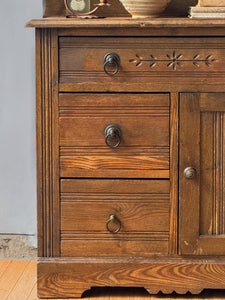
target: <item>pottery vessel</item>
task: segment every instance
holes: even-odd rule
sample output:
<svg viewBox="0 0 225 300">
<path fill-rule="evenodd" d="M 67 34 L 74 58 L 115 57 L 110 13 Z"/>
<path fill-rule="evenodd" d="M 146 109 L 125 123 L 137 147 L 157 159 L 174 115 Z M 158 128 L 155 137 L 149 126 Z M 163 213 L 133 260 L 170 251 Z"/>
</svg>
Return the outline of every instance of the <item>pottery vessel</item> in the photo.
<svg viewBox="0 0 225 300">
<path fill-rule="evenodd" d="M 166 8 L 167 6 L 171 1 L 172 0 L 120 0 L 121 2 L 127 10 L 132 16 L 134 18 L 138 18 L 155 17 L 159 17 Z"/>
</svg>

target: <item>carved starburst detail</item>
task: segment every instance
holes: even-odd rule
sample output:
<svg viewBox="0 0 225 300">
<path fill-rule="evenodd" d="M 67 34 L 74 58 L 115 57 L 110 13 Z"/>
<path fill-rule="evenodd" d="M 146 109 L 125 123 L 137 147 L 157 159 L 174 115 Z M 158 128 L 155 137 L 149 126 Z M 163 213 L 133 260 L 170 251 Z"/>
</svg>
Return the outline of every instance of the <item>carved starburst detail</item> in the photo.
<svg viewBox="0 0 225 300">
<path fill-rule="evenodd" d="M 182 53 L 177 54 L 175 50 L 174 50 L 172 54 L 167 54 L 165 58 L 166 59 L 157 59 L 157 57 L 152 54 L 150 54 L 149 58 L 144 58 L 137 54 L 136 55 L 134 59 L 130 59 L 129 62 L 137 64 L 136 65 L 136 67 L 140 67 L 144 62 L 150 62 L 149 66 L 150 68 L 154 68 L 157 64 L 159 62 L 164 62 L 166 63 L 168 68 L 172 68 L 175 72 L 176 71 L 178 67 L 183 68 L 184 67 L 183 62 L 188 62 L 192 63 L 196 67 L 200 67 L 200 63 L 205 63 L 206 67 L 207 66 L 212 68 L 213 62 L 217 62 L 217 59 L 213 58 L 213 55 L 209 55 L 205 58 L 201 58 L 201 54 L 197 54 L 191 59 L 185 59 Z"/>
<path fill-rule="evenodd" d="M 177 55 L 175 51 L 174 51 L 172 56 L 168 54 L 167 55 L 167 56 L 169 60 L 169 64 L 168 62 L 167 67 L 172 67 L 174 71 L 175 70 L 177 69 L 177 66 L 182 67 L 183 67 L 182 60 L 180 59 L 184 56 L 181 54 Z"/>
</svg>

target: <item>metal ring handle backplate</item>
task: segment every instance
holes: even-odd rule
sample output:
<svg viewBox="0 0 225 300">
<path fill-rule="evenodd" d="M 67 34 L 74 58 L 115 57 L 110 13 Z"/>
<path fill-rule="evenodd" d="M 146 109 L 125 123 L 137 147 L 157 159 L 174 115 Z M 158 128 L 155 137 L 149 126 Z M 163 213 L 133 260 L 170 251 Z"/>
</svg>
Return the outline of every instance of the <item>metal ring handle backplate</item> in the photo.
<svg viewBox="0 0 225 300">
<path fill-rule="evenodd" d="M 104 131 L 105 135 L 105 142 L 108 147 L 112 149 L 113 149 L 117 148 L 120 144 L 121 142 L 121 138 L 122 134 L 121 130 L 119 126 L 115 124 L 111 124 L 107 125 Z M 110 140 L 115 140 L 116 142 L 114 144 L 110 143 Z"/>
<path fill-rule="evenodd" d="M 85 13 L 76 13 L 69 7 L 68 2 L 70 0 L 64 0 L 64 3 L 66 8 L 72 15 L 77 16 L 88 16 L 94 13 L 99 10 L 102 6 L 111 5 L 107 3 L 107 0 L 100 0 L 100 1 L 94 9 L 89 12 Z"/>
<path fill-rule="evenodd" d="M 106 223 L 106 227 L 109 232 L 115 234 L 119 232 L 121 228 L 121 223 L 119 219 L 114 215 L 110 215 L 110 216 Z M 112 222 L 116 222 L 118 224 L 118 228 L 116 230 L 112 230 L 109 228 L 109 224 Z"/>
<path fill-rule="evenodd" d="M 116 75 L 118 73 L 120 65 L 120 58 L 118 54 L 113 52 L 109 52 L 111 53 L 107 53 L 104 57 L 104 62 L 103 60 L 104 66 L 104 71 L 107 75 L 112 76 Z"/>
</svg>

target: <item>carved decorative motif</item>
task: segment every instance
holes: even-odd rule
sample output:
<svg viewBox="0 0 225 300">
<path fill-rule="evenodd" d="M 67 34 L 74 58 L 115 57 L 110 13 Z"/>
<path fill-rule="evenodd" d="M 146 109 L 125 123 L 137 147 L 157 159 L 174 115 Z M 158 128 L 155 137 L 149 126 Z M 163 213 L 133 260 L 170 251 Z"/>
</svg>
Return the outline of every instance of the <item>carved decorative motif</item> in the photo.
<svg viewBox="0 0 225 300">
<path fill-rule="evenodd" d="M 183 62 L 192 62 L 195 67 L 200 67 L 200 63 L 205 63 L 208 67 L 212 67 L 212 63 L 217 61 L 217 60 L 213 58 L 213 55 L 209 55 L 205 58 L 201 58 L 201 54 L 197 54 L 192 58 L 194 59 L 185 59 L 183 58 L 183 54 L 177 54 L 174 50 L 172 55 L 168 54 L 167 54 L 165 59 L 159 59 L 153 55 L 151 53 L 149 58 L 144 58 L 142 57 L 137 54 L 135 59 L 130 59 L 129 62 L 134 63 L 135 63 L 137 67 L 141 66 L 144 62 L 150 62 L 149 68 L 154 68 L 157 64 L 157 62 L 163 62 L 167 63 L 167 68 L 171 68 L 175 71 L 178 67 L 182 68 L 183 66 Z"/>
</svg>

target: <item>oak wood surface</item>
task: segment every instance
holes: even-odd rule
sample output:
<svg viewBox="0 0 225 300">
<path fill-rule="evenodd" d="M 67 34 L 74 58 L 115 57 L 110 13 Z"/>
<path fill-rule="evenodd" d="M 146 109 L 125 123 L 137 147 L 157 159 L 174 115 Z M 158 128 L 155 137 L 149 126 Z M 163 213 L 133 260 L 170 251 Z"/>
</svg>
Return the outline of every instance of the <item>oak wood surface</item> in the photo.
<svg viewBox="0 0 225 300">
<path fill-rule="evenodd" d="M 55 27 L 59 28 L 74 27 L 92 27 L 90 28 L 97 27 L 132 27 L 155 27 L 153 28 L 162 27 L 175 27 L 173 28 L 186 27 L 203 27 L 201 28 L 208 27 L 206 28 L 214 27 L 224 27 L 225 23 L 225 19 L 202 19 L 176 18 L 147 18 L 143 19 L 121 18 L 94 19 L 89 20 L 87 19 L 84 20 L 80 19 L 70 19 L 63 17 L 59 17 L 55 18 L 54 17 L 50 18 L 36 19 L 27 22 L 26 27 L 39 27 L 37 28 L 46 27 Z"/>
<path fill-rule="evenodd" d="M 133 84 L 139 82 L 143 84 L 150 82 L 159 84 L 160 83 L 182 83 L 184 79 L 188 82 L 195 78 L 195 83 L 204 83 L 205 80 L 214 82 L 215 76 L 217 77 L 217 83 L 221 82 L 225 61 L 224 49 L 225 47 L 225 42 L 224 38 L 182 38 L 171 38 L 114 37 L 61 37 L 59 40 L 59 54 L 60 58 L 59 71 L 60 84 L 80 84 L 88 82 L 93 83 L 117 85 Z M 108 76 L 104 71 L 103 64 L 104 56 L 109 52 L 116 52 L 120 57 L 121 62 L 118 73 L 114 76 Z"/>
<path fill-rule="evenodd" d="M 179 300 L 183 300 L 188 299 L 193 300 L 202 299 L 207 300 L 211 299 L 220 300 L 225 299 L 225 295 L 224 291 L 214 290 L 206 290 L 199 295 L 192 295 L 188 294 L 183 296 L 173 293 L 172 295 L 164 295 L 160 293 L 159 295 L 149 295 L 144 289 L 138 288 L 111 288 L 94 288 L 84 294 L 84 299 L 97 300 L 97 299 L 108 300 L 118 300 L 122 299 L 127 300 L 133 299 L 134 300 L 154 300 L 158 299 L 171 300 L 175 299 Z M 9 292 L 8 300 L 14 300 L 12 299 L 23 300 L 37 300 L 41 299 L 37 297 L 37 283 L 36 285 L 37 278 L 36 274 L 37 270 L 37 261 L 30 261 L 19 279 L 14 286 L 12 282 L 7 286 L 5 286 L 5 290 L 7 289 Z M 17 260 L 0 260 L 0 270 L 3 270 L 4 266 L 8 266 L 8 269 L 14 270 L 17 264 Z M 23 279 L 22 280 L 24 272 L 25 274 L 29 273 L 28 285 Z M 33 282 L 33 287 L 31 286 L 30 282 Z M 63 300 L 58 298 L 55 300 Z M 73 298 L 68 298 L 70 300 Z M 5 276 L 7 276 L 7 272 Z"/>
<path fill-rule="evenodd" d="M 6 300 L 9 296 L 12 290 L 21 276 L 24 272 L 26 268 L 29 263 L 28 261 L 17 261 L 13 264 L 13 268 L 9 268 L 10 264 L 9 264 L 0 278 L 0 297 L 2 300 Z"/>
<path fill-rule="evenodd" d="M 57 36 L 54 30 L 43 29 L 43 31 L 37 30 L 36 33 L 36 124 L 37 158 L 37 181 L 38 213 L 38 252 L 39 256 L 51 256 L 59 254 L 59 230 L 58 226 L 59 212 L 59 183 L 58 144 L 59 135 L 58 131 L 58 87 L 57 82 L 58 78 L 57 71 L 57 58 L 58 54 L 57 45 Z"/>
<path fill-rule="evenodd" d="M 154 180 L 151 182 L 140 180 L 89 180 L 62 180 L 61 185 L 61 256 L 68 256 L 150 256 L 154 253 L 168 253 L 169 227 L 169 181 L 162 181 Z M 106 228 L 106 223 L 109 219 L 111 215 L 115 215 L 121 224 L 121 230 L 115 234 L 108 232 Z M 109 225 L 109 230 L 117 230 L 119 224 L 115 221 L 111 221 Z"/>
<path fill-rule="evenodd" d="M 160 170 L 169 170 L 169 110 L 170 102 L 167 94 L 117 94 L 60 94 L 59 108 L 60 136 L 60 173 L 62 177 L 84 177 L 89 176 L 100 177 L 104 176 L 117 177 L 126 177 L 129 170 L 129 177 L 151 177 L 153 172 Z M 121 143 L 117 149 L 110 149 L 105 142 L 104 130 L 108 124 L 117 124 L 121 130 Z"/>
<path fill-rule="evenodd" d="M 178 123 L 179 117 L 179 102 L 178 93 L 171 93 L 171 97 L 170 101 L 171 105 L 170 112 L 170 208 L 171 206 L 170 215 L 170 249 L 169 253 L 172 255 L 178 253 L 178 228 L 179 224 L 178 219 L 178 209 L 179 205 L 178 196 L 178 188 L 179 184 L 178 182 L 179 178 L 178 174 L 179 154 L 179 149 L 178 145 L 179 141 L 179 121 Z"/>
<path fill-rule="evenodd" d="M 183 254 L 194 254 L 195 249 L 193 249 L 198 238 L 199 218 L 199 200 L 200 166 L 200 155 L 199 151 L 200 139 L 200 113 L 198 103 L 198 93 L 194 94 L 180 94 L 180 135 L 179 170 L 179 193 L 180 213 L 179 217 L 180 221 L 180 252 Z M 184 171 L 187 167 L 191 167 L 195 169 L 197 174 L 193 179 L 189 180 L 184 177 Z M 192 243 L 189 243 L 191 239 Z"/>
<path fill-rule="evenodd" d="M 36 283 L 36 275 L 35 277 L 36 271 L 36 265 L 34 261 L 29 261 L 28 263 L 25 261 L 22 262 L 25 264 L 25 268 L 24 270 L 13 289 L 11 290 L 10 294 L 7 299 L 10 300 L 18 300 L 19 296 L 20 295 L 24 297 L 23 299 L 29 299 L 29 298 L 31 291 Z M 13 266 L 15 265 L 15 262 L 12 262 L 11 266 L 13 271 L 15 270 Z M 36 293 L 35 297 L 37 295 Z M 6 277 L 7 279 L 7 274 Z"/>
<path fill-rule="evenodd" d="M 188 254 L 225 255 L 225 240 L 224 235 L 225 231 L 224 220 L 224 164 L 224 94 L 220 93 L 206 94 L 208 93 L 197 94 L 182 94 L 180 101 L 181 105 L 180 116 L 180 223 L 181 253 Z M 188 180 L 184 178 L 183 171 L 188 166 L 195 168 L 197 173 L 194 179 Z"/>
<path fill-rule="evenodd" d="M 145 287 L 152 295 L 161 291 L 165 293 L 171 293 L 175 290 L 177 293 L 186 294 L 189 290 L 193 293 L 199 293 L 205 288 L 225 288 L 225 264 L 219 260 L 211 259 L 202 261 L 200 260 L 184 260 L 174 259 L 162 260 L 131 259 L 123 258 L 119 259 L 117 258 L 105 259 L 71 258 L 67 264 L 68 259 L 54 259 L 42 260 L 38 265 L 38 276 L 39 292 L 41 296 L 51 295 L 51 297 L 58 296 L 65 296 L 65 290 L 68 297 L 77 297 L 82 288 L 84 292 L 92 286 L 116 286 L 120 285 L 128 287 L 128 286 Z M 74 288 L 74 283 L 78 289 L 77 292 Z M 51 288 L 49 288 L 49 282 L 51 282 Z M 64 278 L 63 282 L 60 278 Z"/>
<path fill-rule="evenodd" d="M 111 286 L 144 287 L 153 294 L 161 290 L 168 294 L 175 290 L 180 293 L 199 293 L 203 288 L 225 289 L 224 244 L 224 161 L 224 79 L 224 39 L 225 35 L 224 20 L 153 19 L 149 20 L 114 19 L 100 20 L 68 20 L 55 18 L 32 22 L 37 25 L 37 144 L 39 249 L 38 290 L 43 297 L 78 297 L 87 289 L 93 286 Z M 120 123 L 124 133 L 121 145 L 116 151 L 110 151 L 104 144 L 104 127 L 110 122 Z M 110 78 L 103 74 L 103 54 L 111 50 L 120 52 L 122 59 L 120 71 L 115 77 Z M 114 236 L 107 233 L 104 225 L 112 209 L 124 220 L 121 232 Z M 190 164 L 197 169 L 197 177 L 190 181 L 184 180 L 183 171 Z M 158 198 L 154 205 L 148 195 L 148 189 L 155 190 Z M 167 200 L 158 197 L 164 190 L 163 184 L 170 185 L 166 187 Z M 119 182 L 120 195 L 115 195 L 115 182 Z M 145 216 L 152 216 L 144 222 Z M 100 222 L 104 213 L 104 223 Z M 30 296 L 36 291 L 34 286 Z M 124 230 L 126 221 L 128 230 Z"/>
</svg>

